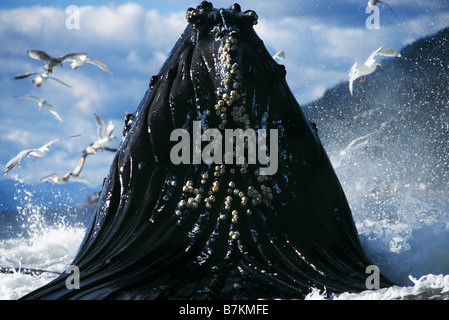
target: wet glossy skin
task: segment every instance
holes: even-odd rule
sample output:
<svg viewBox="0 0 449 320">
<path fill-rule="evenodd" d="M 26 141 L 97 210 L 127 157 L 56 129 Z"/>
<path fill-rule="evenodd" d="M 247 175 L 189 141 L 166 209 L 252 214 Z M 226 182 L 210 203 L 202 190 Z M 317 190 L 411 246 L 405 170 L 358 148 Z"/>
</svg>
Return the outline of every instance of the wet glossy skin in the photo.
<svg viewBox="0 0 449 320">
<path fill-rule="evenodd" d="M 127 117 L 122 143 L 106 180 L 93 222 L 73 263 L 81 272 L 80 289 L 68 290 L 65 286 L 66 274 L 24 298 L 31 299 L 216 299 L 303 298 L 314 287 L 333 292 L 365 290 L 365 269 L 370 263 L 362 251 L 346 198 L 314 128 L 305 117 L 285 82 L 285 68 L 274 61 L 252 28 L 258 18 L 254 11 L 242 12 L 238 4 L 226 9 L 215 9 L 210 3 L 204 2 L 195 9 L 189 8 L 186 17 L 189 23 L 159 73 L 151 78 L 150 86 L 135 113 Z M 276 174 L 261 176 L 259 164 L 173 164 L 170 160 L 170 150 L 176 142 L 170 141 L 170 133 L 178 127 L 192 132 L 192 121 L 202 121 L 203 128 L 234 129 L 278 129 L 279 167 Z M 389 283 L 382 278 L 381 286 Z"/>
</svg>

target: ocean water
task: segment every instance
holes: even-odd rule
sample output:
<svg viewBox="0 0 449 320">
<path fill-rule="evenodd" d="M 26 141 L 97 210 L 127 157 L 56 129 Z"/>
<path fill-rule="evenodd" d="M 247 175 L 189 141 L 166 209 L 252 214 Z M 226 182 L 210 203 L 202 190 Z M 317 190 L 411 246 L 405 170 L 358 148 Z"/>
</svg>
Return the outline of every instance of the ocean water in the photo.
<svg viewBox="0 0 449 320">
<path fill-rule="evenodd" d="M 351 205 L 362 245 L 373 262 L 383 274 L 398 284 L 390 288 L 375 290 L 367 290 L 358 294 L 346 293 L 329 297 L 316 289 L 312 289 L 307 299 L 327 299 L 342 300 L 361 299 L 365 300 L 416 299 L 449 299 L 449 198 L 443 194 L 431 194 L 424 192 L 420 194 L 399 194 L 376 196 L 371 195 L 363 197 L 352 195 L 350 191 L 348 198 Z M 58 274 L 49 272 L 30 274 L 16 271 L 31 268 L 59 272 L 63 272 L 73 259 L 83 238 L 93 212 L 93 207 L 75 206 L 48 208 L 33 193 L 18 185 L 15 195 L 17 205 L 16 210 L 0 211 L 0 267 L 11 268 L 11 273 L 0 273 L 0 300 L 14 300 L 52 280 Z"/>
<path fill-rule="evenodd" d="M 58 202 L 58 206 L 48 207 L 49 201 L 38 196 L 36 192 L 29 190 L 21 184 L 17 183 L 14 198 L 17 204 L 16 209 L 0 211 L 0 267 L 10 273 L 0 273 L 0 300 L 15 300 L 54 279 L 59 273 L 63 272 L 73 259 L 80 245 L 93 212 L 94 208 L 90 206 L 64 206 L 67 197 L 58 193 L 54 195 L 54 200 Z M 52 272 L 23 272 L 28 268 L 35 270 L 44 270 Z"/>
</svg>

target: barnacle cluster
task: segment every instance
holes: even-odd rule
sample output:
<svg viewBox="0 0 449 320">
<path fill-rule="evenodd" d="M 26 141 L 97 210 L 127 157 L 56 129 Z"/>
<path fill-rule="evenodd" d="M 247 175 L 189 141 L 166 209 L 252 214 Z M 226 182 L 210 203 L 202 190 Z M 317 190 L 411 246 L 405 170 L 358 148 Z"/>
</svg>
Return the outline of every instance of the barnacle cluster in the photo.
<svg viewBox="0 0 449 320">
<path fill-rule="evenodd" d="M 182 187 L 183 199 L 179 201 L 175 214 L 182 217 L 184 210 L 194 210 L 203 205 L 206 210 L 216 206 L 220 206 L 220 212 L 218 219 L 222 221 L 229 219 L 234 227 L 238 222 L 241 214 L 251 215 L 255 207 L 263 204 L 270 207 L 273 196 L 271 188 L 265 185 L 271 179 L 267 176 L 260 175 L 257 167 L 252 173 L 256 177 L 259 187 L 251 185 L 244 188 L 238 188 L 233 178 L 238 174 L 251 174 L 247 160 L 240 164 L 232 165 L 217 164 L 210 167 L 210 171 L 202 173 L 197 187 L 194 186 L 194 181 L 188 179 Z M 224 36 L 217 38 L 218 44 L 218 68 L 220 76 L 220 85 L 216 91 L 216 102 L 213 108 L 205 108 L 206 117 L 218 120 L 218 128 L 222 133 L 231 122 L 236 126 L 246 130 L 251 128 L 250 116 L 242 100 L 242 76 L 241 67 L 238 62 L 239 49 L 239 33 L 235 30 L 229 30 Z M 186 19 L 193 24 L 201 19 L 201 14 L 195 9 L 190 8 L 187 12 Z M 230 239 L 235 240 L 241 234 L 232 226 L 229 235 Z M 217 194 L 222 188 L 226 188 L 226 194 L 221 202 L 217 200 Z M 253 10 L 244 13 L 253 19 L 253 23 L 257 24 L 257 16 Z M 243 147 L 248 148 L 247 139 Z M 225 179 L 221 176 L 228 172 Z"/>
</svg>

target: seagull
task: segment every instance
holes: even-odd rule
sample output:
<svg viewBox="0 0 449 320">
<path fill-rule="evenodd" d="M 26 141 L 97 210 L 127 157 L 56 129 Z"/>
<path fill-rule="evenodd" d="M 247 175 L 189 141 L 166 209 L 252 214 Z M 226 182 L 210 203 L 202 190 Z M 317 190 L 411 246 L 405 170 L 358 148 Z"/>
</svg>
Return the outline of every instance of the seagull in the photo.
<svg viewBox="0 0 449 320">
<path fill-rule="evenodd" d="M 23 150 L 8 162 L 5 167 L 4 171 L 4 175 L 6 175 L 15 165 L 21 161 L 21 159 L 29 154 L 33 156 L 34 156 L 33 162 L 37 157 L 45 157 L 50 150 L 49 147 L 53 144 L 63 140 L 80 136 L 80 134 L 72 136 L 63 138 L 56 139 L 49 142 L 39 148 L 35 149 L 29 149 Z"/>
<path fill-rule="evenodd" d="M 114 140 L 118 140 L 112 134 L 113 131 L 115 127 L 114 126 L 111 120 L 107 126 L 105 122 L 104 122 L 98 114 L 94 113 L 95 120 L 98 128 L 97 131 L 97 135 L 98 135 L 97 139 L 91 146 L 95 151 L 99 149 L 107 149 L 106 146 L 112 142 Z"/>
<path fill-rule="evenodd" d="M 49 55 L 43 51 L 37 50 L 28 50 L 27 52 L 29 56 L 35 59 L 43 61 L 48 62 L 47 64 L 43 66 L 43 69 L 47 72 L 52 74 L 54 67 L 55 69 L 58 65 L 62 66 L 62 64 L 70 55 L 70 54 L 62 56 L 63 57 L 58 58 L 54 58 Z"/>
<path fill-rule="evenodd" d="M 72 178 L 74 177 L 78 177 L 80 174 L 84 166 L 85 162 L 87 156 L 90 155 L 96 154 L 97 150 L 97 149 L 93 147 L 94 143 L 91 143 L 83 150 L 82 155 L 73 171 L 73 172 L 70 173 Z M 100 148 L 103 150 L 115 152 L 118 150 L 116 148 L 102 147 Z"/>
<path fill-rule="evenodd" d="M 370 141 L 369 140 L 370 136 L 374 135 L 380 132 L 388 123 L 384 121 L 378 129 L 372 132 L 365 135 L 359 137 L 353 140 L 343 149 L 337 152 L 331 153 L 330 158 L 332 164 L 335 169 L 339 167 L 344 159 L 348 157 L 352 152 L 356 150 L 364 147 L 368 145 Z"/>
<path fill-rule="evenodd" d="M 87 183 L 91 184 L 92 182 L 82 177 L 74 176 L 70 171 L 63 176 L 62 177 L 58 174 L 57 173 L 53 173 L 44 177 L 41 178 L 41 181 L 44 182 L 50 180 L 51 180 L 52 185 L 53 187 L 56 183 L 61 184 L 65 184 L 70 180 L 74 180 L 72 181 Z"/>
<path fill-rule="evenodd" d="M 386 3 L 382 1 L 378 0 L 369 0 L 367 6 L 372 7 L 376 6 L 378 2 L 379 3 L 380 3 L 389 8 L 392 13 L 395 14 L 391 7 Z"/>
<path fill-rule="evenodd" d="M 349 89 L 352 96 L 353 92 L 353 81 L 360 77 L 365 77 L 360 81 L 363 82 L 367 79 L 365 76 L 371 74 L 376 70 L 377 66 L 381 66 L 381 64 L 377 63 L 374 58 L 376 55 L 389 56 L 401 57 L 400 53 L 393 48 L 389 46 L 382 46 L 373 52 L 368 58 L 363 65 L 357 62 L 353 65 L 349 73 Z"/>
<path fill-rule="evenodd" d="M 23 79 L 28 77 L 32 75 L 35 75 L 36 77 L 32 79 L 33 85 L 34 83 L 36 87 L 39 87 L 48 79 L 54 80 L 65 86 L 69 88 L 73 88 L 60 80 L 53 77 L 48 76 L 48 73 L 45 72 L 41 74 L 37 73 L 30 73 L 20 74 L 15 77 L 15 79 Z"/>
<path fill-rule="evenodd" d="M 29 99 L 38 101 L 39 110 L 40 110 L 44 107 L 48 109 L 48 111 L 56 117 L 59 121 L 64 122 L 55 107 L 50 104 L 45 100 L 44 99 L 33 96 L 14 96 L 15 98 L 22 99 Z"/>
<path fill-rule="evenodd" d="M 76 166 L 71 174 L 72 177 L 78 177 L 83 169 L 87 156 L 90 155 L 96 154 L 98 149 L 106 150 L 107 151 L 116 152 L 118 148 L 110 148 L 105 145 L 109 144 L 109 143 L 116 139 L 112 134 L 114 127 L 111 121 L 107 127 L 105 123 L 98 115 L 99 114 L 94 113 L 95 118 L 98 128 L 98 139 L 94 142 L 90 144 L 82 151 L 82 155 L 79 160 Z"/>
<path fill-rule="evenodd" d="M 78 53 L 76 54 L 71 54 L 66 57 L 64 61 L 72 61 L 71 65 L 72 69 L 78 69 L 78 68 L 86 63 L 94 64 L 103 70 L 111 74 L 113 74 L 112 73 L 108 67 L 102 62 L 98 60 L 94 59 L 88 58 L 86 53 Z"/>
<path fill-rule="evenodd" d="M 278 52 L 274 55 L 273 56 L 272 58 L 274 59 L 283 60 L 285 59 L 285 55 L 284 51 L 280 51 Z"/>
</svg>

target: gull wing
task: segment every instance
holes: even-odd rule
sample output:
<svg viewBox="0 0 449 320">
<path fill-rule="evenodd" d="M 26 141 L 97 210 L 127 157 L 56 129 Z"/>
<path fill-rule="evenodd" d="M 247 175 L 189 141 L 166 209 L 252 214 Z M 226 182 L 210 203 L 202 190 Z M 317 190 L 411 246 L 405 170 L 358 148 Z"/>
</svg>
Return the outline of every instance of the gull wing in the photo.
<svg viewBox="0 0 449 320">
<path fill-rule="evenodd" d="M 106 132 L 108 137 L 110 137 L 115 128 L 114 123 L 113 125 L 112 121 L 110 121 L 107 127 L 107 132 Z"/>
<path fill-rule="evenodd" d="M 401 54 L 396 50 L 390 46 L 382 46 L 375 50 L 368 58 L 365 63 L 365 65 L 371 65 L 369 64 L 375 63 L 375 61 L 374 57 L 377 55 L 393 57 L 401 57 Z"/>
<path fill-rule="evenodd" d="M 45 181 L 51 180 L 54 181 L 58 179 L 58 178 L 62 178 L 56 173 L 52 173 L 52 174 L 42 177 L 40 180 L 44 182 Z"/>
<path fill-rule="evenodd" d="M 73 88 L 71 86 L 67 84 L 60 80 L 53 77 L 48 77 L 48 79 L 51 79 L 58 82 L 63 85 L 69 88 Z"/>
<path fill-rule="evenodd" d="M 379 55 L 386 56 L 392 56 L 401 57 L 400 53 L 396 50 L 390 46 L 382 46 L 373 52 L 371 56 Z"/>
<path fill-rule="evenodd" d="M 39 101 L 43 101 L 43 99 L 33 96 L 27 95 L 29 96 L 14 96 L 14 98 L 21 99 L 26 99 L 35 100 L 41 102 Z"/>
<path fill-rule="evenodd" d="M 98 129 L 98 138 L 100 139 L 107 138 L 108 135 L 106 123 L 103 120 L 98 114 L 94 113 L 95 119 Z"/>
<path fill-rule="evenodd" d="M 79 160 L 71 175 L 73 177 L 78 177 L 82 170 L 85 162 L 85 160 L 88 154 L 86 152 Z"/>
<path fill-rule="evenodd" d="M 64 56 L 60 58 L 62 62 L 69 61 L 73 61 L 77 59 L 78 59 L 83 56 L 85 57 L 88 55 L 85 53 L 72 53 L 70 54 L 64 55 Z"/>
<path fill-rule="evenodd" d="M 71 175 L 70 178 L 70 180 L 77 181 L 77 182 L 81 182 L 89 184 L 93 184 L 92 183 L 90 180 L 80 177 Z"/>
<path fill-rule="evenodd" d="M 32 75 L 41 75 L 38 73 L 25 73 L 23 74 L 19 74 L 14 78 L 17 79 L 23 79 L 28 77 Z"/>
<path fill-rule="evenodd" d="M 46 106 L 50 113 L 54 115 L 59 121 L 64 122 L 57 110 L 53 105 L 46 103 Z"/>
<path fill-rule="evenodd" d="M 31 152 L 35 150 L 36 149 L 26 149 L 28 150 L 23 150 L 13 158 L 5 165 L 4 174 L 5 175 L 18 163 L 20 162 L 23 157 L 27 155 Z"/>
<path fill-rule="evenodd" d="M 377 2 L 382 4 L 390 9 L 391 12 L 395 15 L 396 15 L 392 8 L 391 7 L 391 6 L 386 3 L 382 1 L 378 0 Z"/>
<path fill-rule="evenodd" d="M 353 81 L 356 79 L 359 72 L 358 71 L 358 63 L 356 62 L 351 68 L 350 72 L 349 73 L 349 89 L 352 96 L 353 94 Z"/>
<path fill-rule="evenodd" d="M 94 59 L 87 58 L 86 62 L 92 64 L 96 65 L 97 66 L 105 71 L 106 71 L 111 74 L 113 74 L 112 73 L 108 67 L 102 62 L 98 60 Z"/>
<path fill-rule="evenodd" d="M 35 59 L 44 61 L 49 62 L 53 61 L 55 59 L 53 58 L 44 52 L 39 50 L 28 50 L 27 52 L 29 56 Z"/>
<path fill-rule="evenodd" d="M 43 146 L 40 148 L 47 147 L 48 147 L 53 144 L 57 142 L 71 138 L 77 137 L 81 135 L 82 134 L 77 134 L 79 135 L 75 135 L 67 137 L 55 139 L 49 142 L 48 142 Z"/>
<path fill-rule="evenodd" d="M 280 60 L 284 60 L 285 59 L 285 55 L 284 51 L 280 51 L 276 53 L 273 57 L 273 59 L 277 59 L 276 58 Z"/>
<path fill-rule="evenodd" d="M 354 80 L 355 79 L 356 79 L 359 72 L 359 67 L 358 69 L 359 65 L 357 61 L 356 63 L 354 63 L 350 70 L 349 74 L 349 78 Z"/>
</svg>

